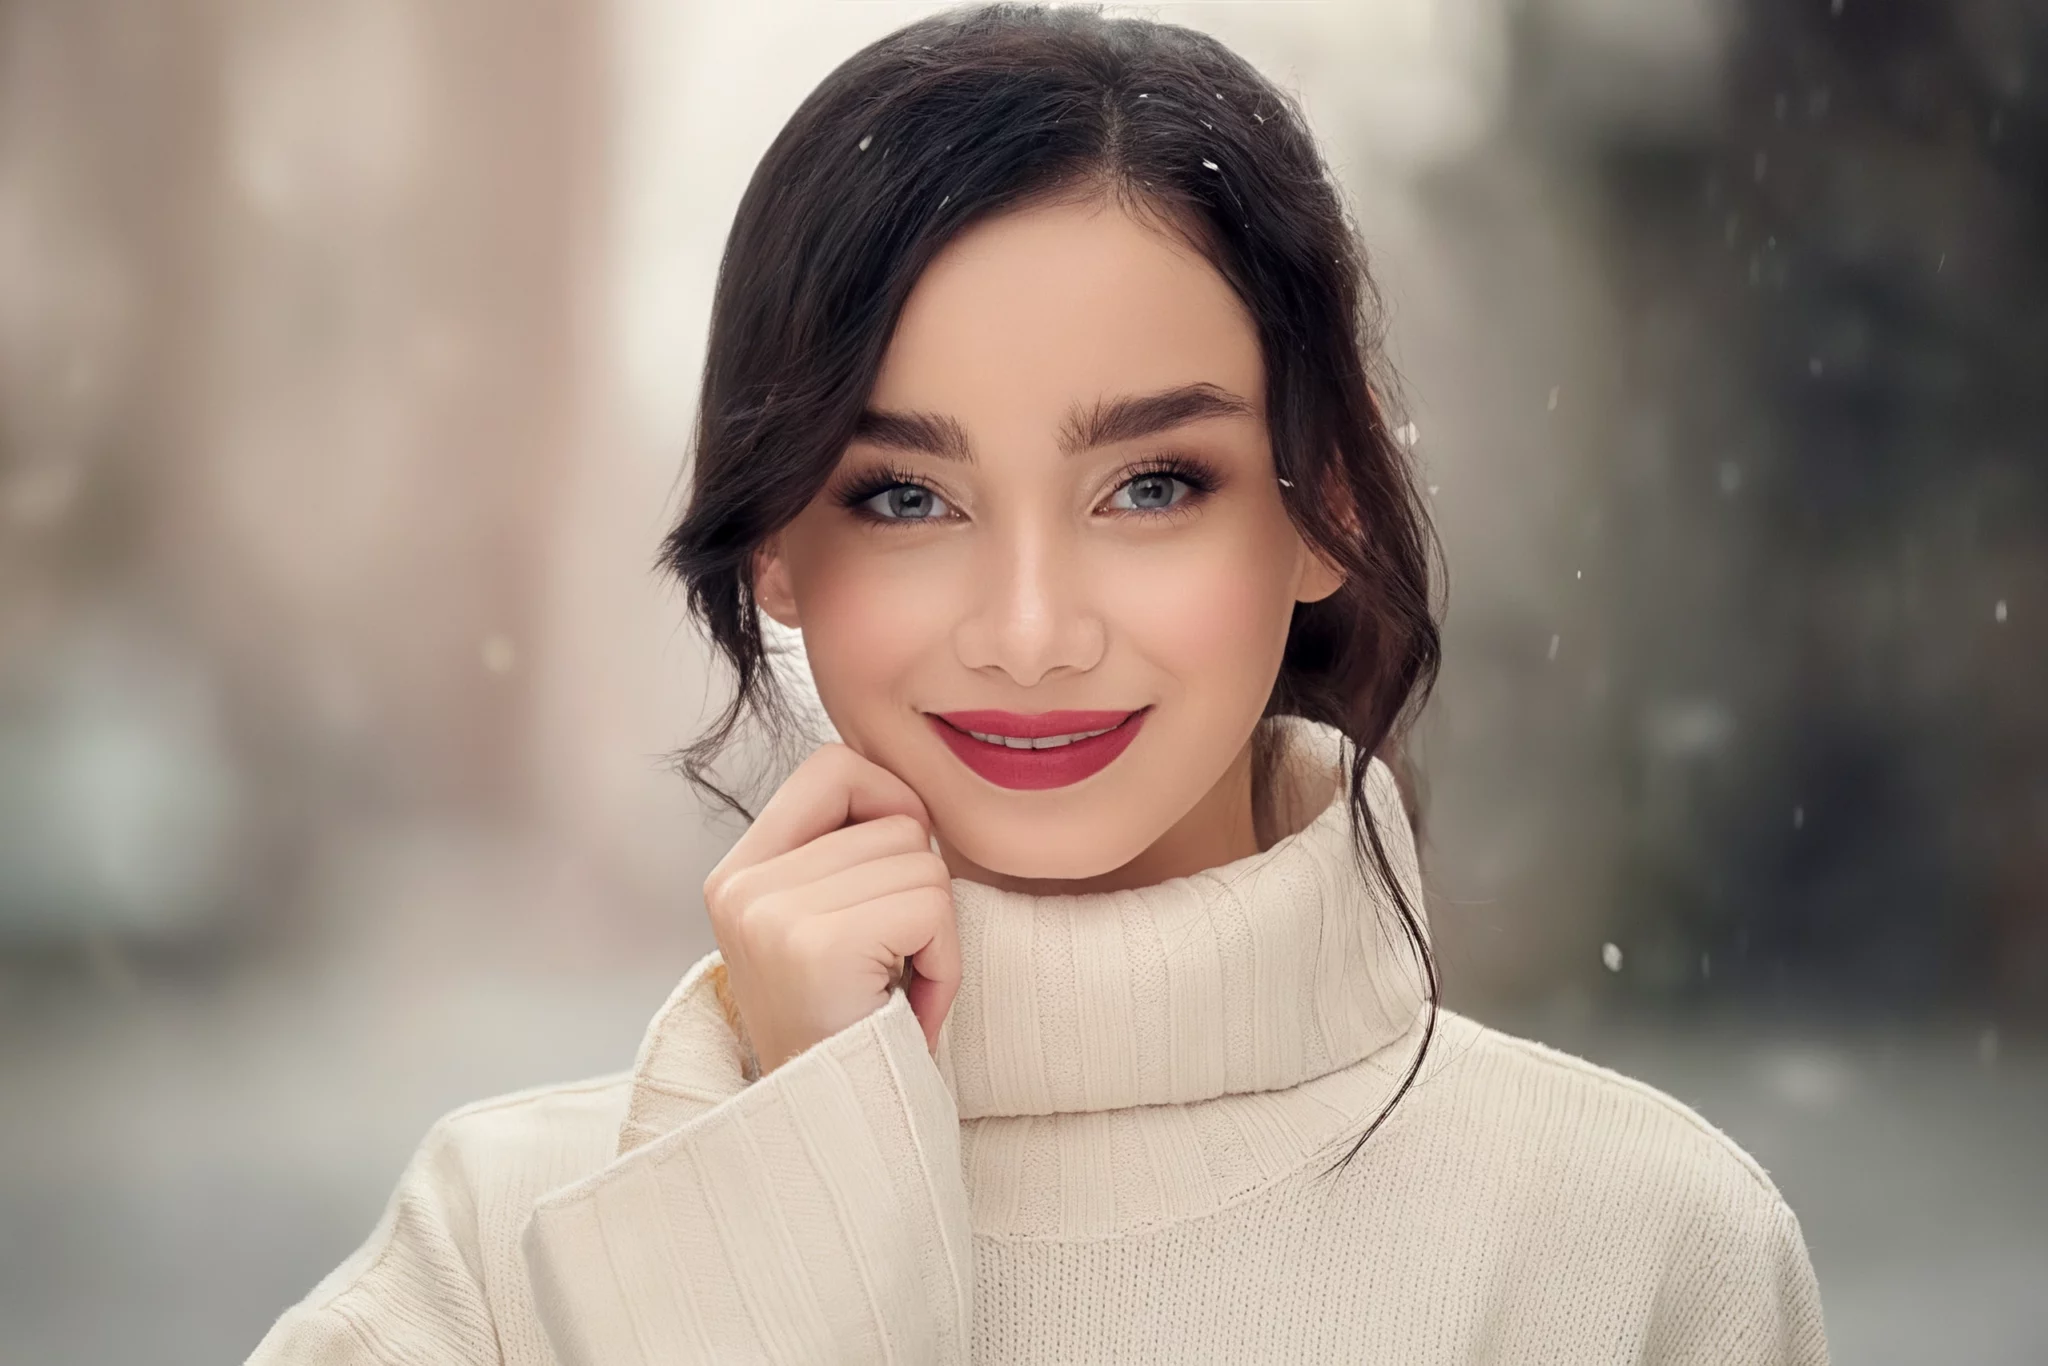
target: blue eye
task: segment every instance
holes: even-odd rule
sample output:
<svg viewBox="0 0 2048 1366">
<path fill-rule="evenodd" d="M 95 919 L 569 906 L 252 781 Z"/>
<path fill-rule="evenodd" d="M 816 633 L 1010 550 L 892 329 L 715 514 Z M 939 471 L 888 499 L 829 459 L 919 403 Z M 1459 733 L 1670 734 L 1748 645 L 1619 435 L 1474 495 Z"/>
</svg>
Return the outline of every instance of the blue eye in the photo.
<svg viewBox="0 0 2048 1366">
<path fill-rule="evenodd" d="M 897 483 L 858 499 L 856 506 L 868 511 L 870 505 L 879 503 L 883 511 L 871 511 L 870 515 L 889 521 L 938 520 L 932 512 L 933 505 L 944 509 L 944 503 L 929 489 L 913 483 Z"/>
<path fill-rule="evenodd" d="M 1196 505 L 1220 486 L 1220 475 L 1205 462 L 1183 457 L 1171 457 L 1126 469 L 1112 497 L 1114 512 L 1139 518 L 1176 516 L 1193 511 Z M 858 477 L 833 495 L 833 500 L 859 518 L 876 525 L 901 525 L 949 520 L 957 514 L 939 495 L 903 471 L 883 467 Z M 1113 501 L 1128 490 L 1132 498 L 1128 506 Z M 1174 485 L 1181 485 L 1183 496 L 1175 496 Z"/>
<path fill-rule="evenodd" d="M 1120 486 L 1116 493 L 1133 490 L 1134 511 L 1165 511 L 1173 509 L 1186 499 L 1174 500 L 1172 487 L 1177 484 L 1193 493 L 1195 488 L 1188 481 L 1166 471 L 1155 470 L 1140 474 Z"/>
</svg>

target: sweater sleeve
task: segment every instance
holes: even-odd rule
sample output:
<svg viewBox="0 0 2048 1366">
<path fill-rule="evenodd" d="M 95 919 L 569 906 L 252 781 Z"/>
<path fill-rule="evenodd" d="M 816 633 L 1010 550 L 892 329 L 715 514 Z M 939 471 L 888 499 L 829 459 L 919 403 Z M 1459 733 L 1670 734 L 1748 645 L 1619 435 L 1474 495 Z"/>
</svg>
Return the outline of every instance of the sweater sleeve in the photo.
<svg viewBox="0 0 2048 1366">
<path fill-rule="evenodd" d="M 1775 1191 L 1759 1187 L 1757 1201 L 1723 1209 L 1693 1227 L 1687 1254 L 1665 1286 L 1643 1358 L 1651 1366 L 1831 1366 L 1817 1282 L 1797 1216 Z"/>
<path fill-rule="evenodd" d="M 956 1108 L 901 986 L 884 1006 L 673 1130 L 626 1153 L 596 1173 L 537 1202 L 523 1244 L 537 1312 L 563 1366 L 621 1366 L 700 1362 L 965 1362 L 972 1306 L 971 1244 Z"/>
</svg>

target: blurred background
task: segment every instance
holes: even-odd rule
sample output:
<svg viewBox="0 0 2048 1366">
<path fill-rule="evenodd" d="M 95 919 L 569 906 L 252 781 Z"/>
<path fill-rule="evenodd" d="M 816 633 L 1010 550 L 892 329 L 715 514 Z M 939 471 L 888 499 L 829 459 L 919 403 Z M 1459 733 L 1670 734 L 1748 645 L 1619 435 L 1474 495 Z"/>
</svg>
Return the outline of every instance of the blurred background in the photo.
<svg viewBox="0 0 2048 1366">
<path fill-rule="evenodd" d="M 412 1147 L 441 1112 L 483 1095 L 628 1067 L 648 1016 L 710 940 L 698 888 L 739 829 L 709 818 L 661 759 L 712 717 L 727 687 L 651 560 L 678 498 L 711 287 L 731 212 L 757 157 L 810 86 L 857 47 L 936 5 L 867 2 L 0 0 L 0 1362 L 230 1362 L 368 1233 Z M 1838 1362 L 2048 1361 L 2048 315 L 2048 8 L 2028 0 L 1314 0 L 1118 7 L 1216 32 L 1301 98 L 1348 190 L 1389 305 L 1392 347 L 1451 568 L 1446 673 L 1420 732 L 1430 906 L 1452 1007 L 1642 1077 L 1693 1105 L 1763 1162 L 1804 1222 Z"/>
</svg>

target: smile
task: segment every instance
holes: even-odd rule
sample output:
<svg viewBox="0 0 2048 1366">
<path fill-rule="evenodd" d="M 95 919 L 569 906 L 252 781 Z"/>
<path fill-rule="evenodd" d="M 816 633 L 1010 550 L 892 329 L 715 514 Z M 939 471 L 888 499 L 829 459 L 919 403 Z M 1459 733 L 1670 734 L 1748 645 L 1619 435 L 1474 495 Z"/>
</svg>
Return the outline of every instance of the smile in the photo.
<svg viewBox="0 0 2048 1366">
<path fill-rule="evenodd" d="M 927 715 L 934 729 L 961 761 L 985 780 L 1012 790 L 1033 790 L 1069 786 L 1103 769 L 1129 746 L 1150 707 L 1127 712 L 1063 711 L 1032 715 L 994 711 L 967 711 Z"/>
<path fill-rule="evenodd" d="M 1012 737 L 988 734 L 970 730 L 966 732 L 978 740 L 1015 749 L 1043 749 L 1057 747 L 1106 733 L 1111 727 L 1069 735 L 1037 738 Z"/>
</svg>

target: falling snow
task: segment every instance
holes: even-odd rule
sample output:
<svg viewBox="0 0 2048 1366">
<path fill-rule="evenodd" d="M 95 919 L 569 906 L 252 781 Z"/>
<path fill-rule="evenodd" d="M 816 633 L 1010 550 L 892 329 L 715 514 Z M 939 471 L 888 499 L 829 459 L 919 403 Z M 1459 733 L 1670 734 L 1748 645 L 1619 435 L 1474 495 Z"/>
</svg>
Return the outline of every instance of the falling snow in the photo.
<svg viewBox="0 0 2048 1366">
<path fill-rule="evenodd" d="M 1623 953 L 1619 946 L 1610 941 L 1603 943 L 1601 950 L 1601 957 L 1603 963 L 1610 972 L 1619 972 L 1623 962 Z"/>
<path fill-rule="evenodd" d="M 863 136 L 858 145 L 858 150 L 864 151 L 870 146 L 872 139 L 872 134 Z"/>
<path fill-rule="evenodd" d="M 1218 164 L 1205 158 L 1201 161 L 1203 166 L 1213 171 L 1219 170 Z"/>
</svg>

